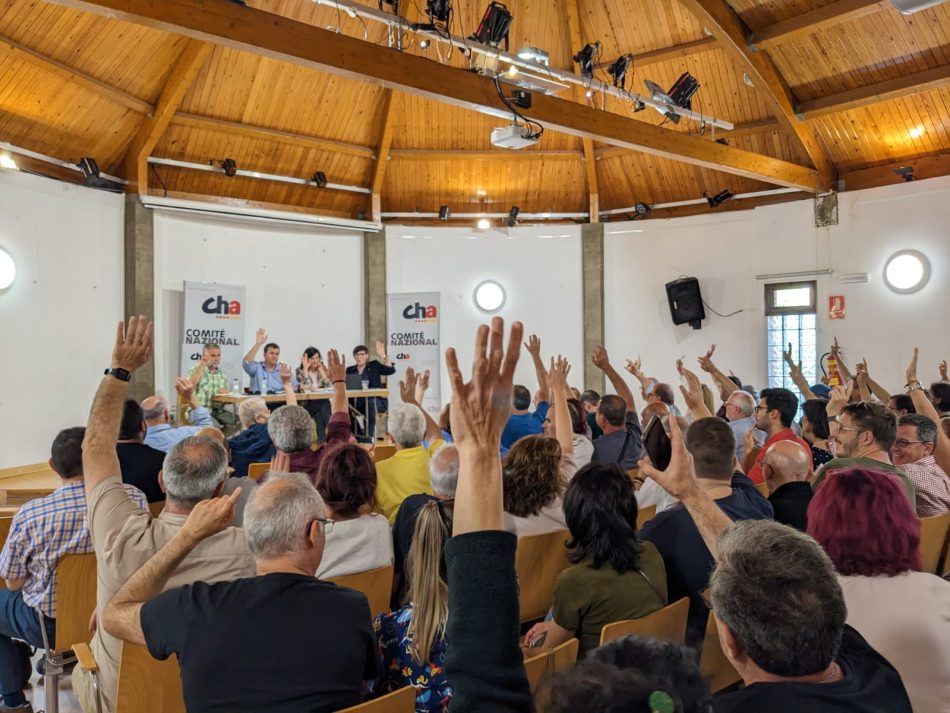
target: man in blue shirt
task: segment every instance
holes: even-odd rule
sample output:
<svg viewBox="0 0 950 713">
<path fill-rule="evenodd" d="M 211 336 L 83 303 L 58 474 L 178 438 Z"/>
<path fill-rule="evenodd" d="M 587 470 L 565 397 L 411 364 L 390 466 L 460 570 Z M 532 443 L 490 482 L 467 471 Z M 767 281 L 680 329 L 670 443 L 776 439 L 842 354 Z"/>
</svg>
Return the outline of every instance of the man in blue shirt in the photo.
<svg viewBox="0 0 950 713">
<path fill-rule="evenodd" d="M 264 394 L 269 393 L 278 394 L 284 394 L 284 388 L 281 380 L 279 359 L 280 353 L 280 346 L 273 342 L 267 343 L 267 337 L 266 330 L 259 328 L 256 333 L 255 343 L 245 356 L 242 365 L 244 370 L 251 378 L 250 391 Z M 264 348 L 263 361 L 255 361 L 258 352 L 263 344 Z M 298 384 L 296 376 L 292 374 L 291 379 L 292 386 L 295 391 Z"/>
<path fill-rule="evenodd" d="M 188 380 L 178 378 L 176 382 L 176 389 L 182 398 L 188 402 L 191 408 L 191 424 L 174 428 L 169 424 L 170 418 L 168 400 L 158 395 L 147 397 L 141 404 L 147 428 L 144 440 L 145 445 L 160 451 L 167 452 L 175 445 L 186 438 L 197 434 L 204 427 L 214 427 L 214 422 L 208 409 L 200 405 L 195 394 L 195 386 Z"/>
<path fill-rule="evenodd" d="M 516 441 L 525 436 L 543 433 L 543 424 L 549 408 L 546 372 L 540 356 L 541 345 L 539 337 L 531 335 L 525 346 L 532 357 L 539 385 L 536 397 L 536 410 L 532 414 L 529 410 L 531 405 L 531 393 L 524 385 L 513 386 L 512 411 L 501 437 L 501 444 L 503 449 L 509 449 Z"/>
</svg>

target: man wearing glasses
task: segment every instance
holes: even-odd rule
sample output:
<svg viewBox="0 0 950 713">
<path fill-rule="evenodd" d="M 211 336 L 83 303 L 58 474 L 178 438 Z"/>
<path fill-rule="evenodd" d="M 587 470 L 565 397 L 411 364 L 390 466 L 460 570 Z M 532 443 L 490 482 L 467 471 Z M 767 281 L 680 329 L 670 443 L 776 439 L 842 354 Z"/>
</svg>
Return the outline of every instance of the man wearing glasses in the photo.
<svg viewBox="0 0 950 713">
<path fill-rule="evenodd" d="M 916 509 L 920 518 L 943 514 L 950 511 L 950 480 L 942 468 L 937 464 L 933 455 L 938 437 L 937 424 L 930 418 L 921 414 L 911 413 L 900 417 L 893 449 L 893 461 L 905 471 L 916 487 Z"/>
<path fill-rule="evenodd" d="M 754 411 L 756 427 L 766 432 L 768 438 L 760 449 L 754 450 L 747 441 L 745 457 L 748 477 L 758 484 L 764 482 L 764 475 L 762 471 L 762 463 L 771 446 L 780 441 L 789 440 L 796 442 L 810 452 L 810 446 L 793 432 L 791 426 L 798 408 L 798 400 L 794 393 L 785 388 L 768 388 L 761 391 L 759 402 Z M 752 460 L 753 452 L 754 458 L 752 466 L 748 468 L 748 461 Z"/>
<path fill-rule="evenodd" d="M 828 441 L 835 458 L 823 465 L 816 475 L 812 486 L 816 490 L 827 475 L 841 469 L 862 468 L 894 474 L 901 480 L 912 504 L 916 505 L 915 485 L 902 469 L 892 464 L 890 452 L 896 441 L 897 420 L 893 413 L 883 404 L 864 401 L 842 406 L 847 397 L 846 392 L 835 389 L 827 407 L 831 434 Z"/>
</svg>

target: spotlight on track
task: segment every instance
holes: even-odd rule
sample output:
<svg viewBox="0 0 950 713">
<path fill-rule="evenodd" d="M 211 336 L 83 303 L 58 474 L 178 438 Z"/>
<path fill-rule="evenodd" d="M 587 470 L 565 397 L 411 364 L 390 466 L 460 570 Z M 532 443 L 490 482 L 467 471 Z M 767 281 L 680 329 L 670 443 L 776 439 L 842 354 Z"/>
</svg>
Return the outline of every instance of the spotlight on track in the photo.
<svg viewBox="0 0 950 713">
<path fill-rule="evenodd" d="M 633 55 L 628 53 L 620 57 L 608 67 L 608 73 L 612 78 L 614 87 L 624 89 L 626 75 L 629 68 L 633 62 Z"/>
<path fill-rule="evenodd" d="M 449 205 L 441 205 L 439 211 L 439 220 L 442 222 L 446 222 L 450 217 L 451 212 Z"/>
<path fill-rule="evenodd" d="M 573 61 L 579 65 L 579 70 L 581 75 L 589 79 L 593 77 L 593 63 L 594 57 L 600 54 L 600 41 L 587 44 L 573 56 Z"/>
<path fill-rule="evenodd" d="M 321 171 L 316 171 L 311 179 L 315 185 L 320 188 L 323 188 L 327 186 L 328 181 L 325 173 Z"/>
<path fill-rule="evenodd" d="M 705 194 L 704 195 L 710 208 L 716 208 L 724 202 L 734 197 L 734 194 L 728 189 L 724 189 L 712 197 Z"/>
<path fill-rule="evenodd" d="M 507 223 L 508 227 L 515 227 L 520 210 L 519 206 L 512 206 L 509 212 L 507 219 Z"/>
<path fill-rule="evenodd" d="M 501 3 L 494 1 L 488 5 L 477 29 L 468 39 L 495 47 L 504 42 L 506 51 L 509 46 L 508 32 L 513 18 L 507 7 Z"/>
</svg>

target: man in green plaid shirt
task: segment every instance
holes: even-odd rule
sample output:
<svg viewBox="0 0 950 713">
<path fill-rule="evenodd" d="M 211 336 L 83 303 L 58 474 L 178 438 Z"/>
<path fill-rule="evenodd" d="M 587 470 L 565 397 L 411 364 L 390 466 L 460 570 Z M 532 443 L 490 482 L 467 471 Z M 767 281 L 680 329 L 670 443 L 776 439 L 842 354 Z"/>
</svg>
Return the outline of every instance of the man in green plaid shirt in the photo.
<svg viewBox="0 0 950 713">
<path fill-rule="evenodd" d="M 195 387 L 195 395 L 199 403 L 210 410 L 216 425 L 226 430 L 235 425 L 234 414 L 226 409 L 224 404 L 216 404 L 211 401 L 216 394 L 230 392 L 229 380 L 226 374 L 219 366 L 221 358 L 221 350 L 219 345 L 215 343 L 204 344 L 201 361 L 189 371 L 189 378 Z"/>
</svg>

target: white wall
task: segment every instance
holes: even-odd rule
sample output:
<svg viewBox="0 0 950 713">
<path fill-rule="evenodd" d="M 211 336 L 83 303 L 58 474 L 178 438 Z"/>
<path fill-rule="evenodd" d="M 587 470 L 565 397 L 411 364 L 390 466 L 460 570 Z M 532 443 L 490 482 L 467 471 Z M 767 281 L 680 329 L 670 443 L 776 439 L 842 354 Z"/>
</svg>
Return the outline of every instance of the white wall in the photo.
<svg viewBox="0 0 950 713">
<path fill-rule="evenodd" d="M 349 353 L 362 339 L 363 322 L 362 257 L 362 237 L 360 233 L 280 226 L 155 211 L 155 304 L 156 333 L 161 337 L 156 355 L 156 389 L 165 395 L 174 393 L 173 383 L 179 365 L 181 337 L 181 306 L 183 281 L 203 281 L 246 286 L 245 324 L 247 348 L 253 341 L 256 328 L 265 327 L 269 339 L 281 346 L 281 360 L 297 367 L 302 351 L 311 344 L 324 352 L 333 347 Z M 240 376 L 244 385 L 250 383 L 243 373 L 228 377 Z"/>
<path fill-rule="evenodd" d="M 942 178 L 839 195 L 839 226 L 814 228 L 812 200 L 789 203 L 743 212 L 669 220 L 652 220 L 606 225 L 605 268 L 606 336 L 612 360 L 621 366 L 624 358 L 641 353 L 647 373 L 676 384 L 674 360 L 685 354 L 689 365 L 714 342 L 717 346 L 715 359 L 720 368 L 733 368 L 745 381 L 761 388 L 766 380 L 764 284 L 754 275 L 831 268 L 835 274 L 818 278 L 818 334 L 821 354 L 837 334 L 852 370 L 857 359 L 867 357 L 872 373 L 887 389 L 900 390 L 913 345 L 921 347 L 921 379 L 936 379 L 936 362 L 950 356 L 950 337 L 945 326 L 950 299 L 950 228 L 950 178 Z M 726 319 L 709 311 L 700 331 L 672 324 L 664 284 L 683 275 L 698 277 L 704 300 L 723 315 L 740 309 L 744 312 Z M 883 284 L 884 261 L 897 250 L 915 248 L 930 257 L 932 276 L 924 290 L 912 295 L 896 295 Z M 828 321 L 828 295 L 845 294 L 847 301 L 847 319 Z M 870 272 L 871 282 L 864 284 L 840 284 L 839 273 Z M 622 230 L 642 230 L 636 233 L 616 233 Z"/>
<path fill-rule="evenodd" d="M 10 288 L 0 292 L 0 396 L 0 468 L 47 460 L 53 437 L 60 429 L 84 424 L 103 369 L 108 368 L 117 320 L 122 319 L 123 291 L 123 196 L 0 169 L 0 246 L 11 254 L 17 266 L 17 279 Z"/>
<path fill-rule="evenodd" d="M 387 227 L 387 289 L 389 293 L 420 291 L 440 292 L 442 297 L 442 347 L 455 346 L 465 375 L 469 375 L 476 327 L 492 319 L 475 308 L 473 290 L 482 280 L 493 279 L 504 285 L 508 300 L 499 313 L 507 321 L 522 320 L 527 334 L 536 333 L 541 337 L 543 354 L 563 353 L 573 364 L 570 382 L 580 387 L 583 383 L 581 250 L 580 229 L 576 226 L 551 226 L 544 228 L 515 228 L 505 233 L 493 231 L 479 233 L 459 228 Z M 515 380 L 534 391 L 537 383 L 529 355 L 523 349 Z M 451 396 L 443 362 L 441 389 L 444 403 Z"/>
</svg>

